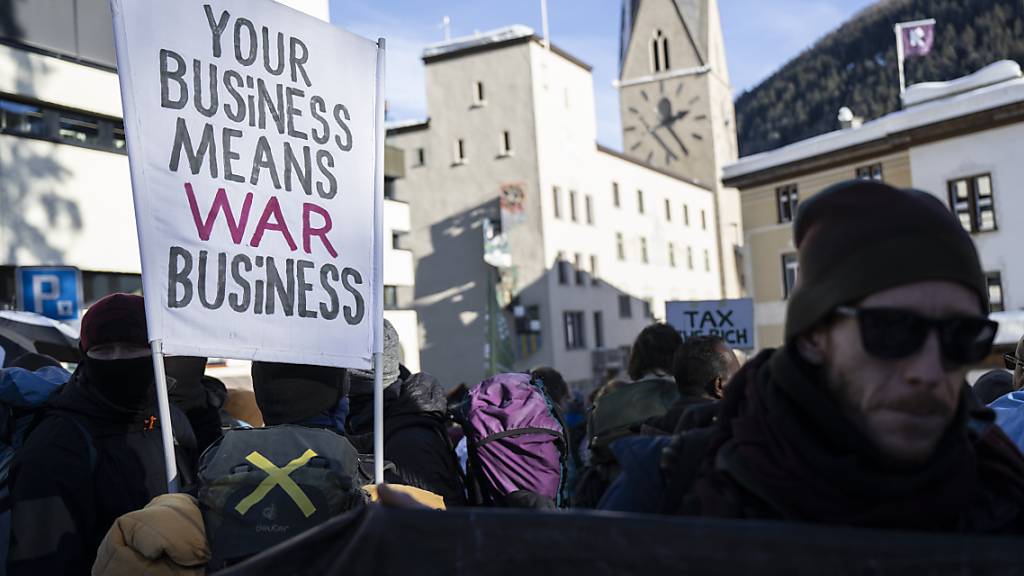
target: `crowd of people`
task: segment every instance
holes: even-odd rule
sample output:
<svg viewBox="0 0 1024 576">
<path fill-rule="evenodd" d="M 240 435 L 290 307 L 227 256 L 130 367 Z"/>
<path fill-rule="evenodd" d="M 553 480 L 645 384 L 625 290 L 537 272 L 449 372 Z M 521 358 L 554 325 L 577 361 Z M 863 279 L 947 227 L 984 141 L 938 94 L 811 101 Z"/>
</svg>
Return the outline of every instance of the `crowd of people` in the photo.
<svg viewBox="0 0 1024 576">
<path fill-rule="evenodd" d="M 5 430 L 0 462 L 1 525 L 7 574 L 133 574 L 161 565 L 166 573 L 197 574 L 230 566 L 338 515 L 376 501 L 395 506 L 438 509 L 471 506 L 543 510 L 586 509 L 923 531 L 996 534 L 1024 533 L 1024 342 L 1005 358 L 1007 369 L 986 374 L 972 390 L 966 372 L 989 358 L 998 326 L 988 319 L 988 291 L 974 243 L 945 206 L 928 193 L 855 180 L 834 186 L 801 204 L 793 229 L 802 274 L 787 306 L 784 346 L 762 351 L 745 363 L 717 336 L 683 338 L 666 324 L 652 324 L 635 337 L 626 373 L 593 391 L 587 399 L 569 387 L 555 366 L 520 374 L 501 374 L 449 391 L 429 373 L 411 374 L 399 361 L 398 334 L 384 323 L 385 485 L 373 486 L 373 373 L 359 370 L 253 362 L 252 382 L 259 418 L 227 409 L 229 392 L 221 382 L 204 374 L 206 358 L 167 358 L 179 493 L 168 493 L 142 296 L 111 294 L 90 307 L 81 324 L 82 361 L 72 373 L 38 353 L 8 354 L 0 378 Z"/>
</svg>

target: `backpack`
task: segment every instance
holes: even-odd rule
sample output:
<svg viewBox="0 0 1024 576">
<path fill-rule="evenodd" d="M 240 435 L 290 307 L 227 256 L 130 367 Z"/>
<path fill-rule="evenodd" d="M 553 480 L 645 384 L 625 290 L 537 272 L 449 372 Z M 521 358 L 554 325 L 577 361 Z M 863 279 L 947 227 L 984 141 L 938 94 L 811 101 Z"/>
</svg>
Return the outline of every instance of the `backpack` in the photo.
<svg viewBox="0 0 1024 576">
<path fill-rule="evenodd" d="M 469 390 L 456 415 L 464 430 L 469 456 L 467 466 L 466 484 L 471 504 L 487 506 L 520 506 L 527 502 L 532 507 L 561 507 L 565 505 L 564 493 L 567 475 L 568 444 L 564 422 L 539 381 L 532 380 L 528 374 L 509 374 L 493 376 Z"/>
<path fill-rule="evenodd" d="M 599 398 L 589 410 L 587 418 L 587 433 L 590 461 L 576 488 L 574 496 L 574 507 L 595 508 L 604 493 L 618 475 L 619 467 L 610 446 L 614 441 L 627 436 L 640 434 L 645 421 L 666 414 L 680 396 L 674 379 L 656 377 L 641 380 L 619 387 Z"/>
<path fill-rule="evenodd" d="M 369 496 L 361 489 L 373 479 L 363 471 L 357 451 L 346 438 L 330 430 L 289 425 L 266 428 L 229 430 L 203 453 L 200 461 L 198 497 L 212 554 L 210 569 L 217 569 L 240 561 L 367 502 Z"/>
</svg>

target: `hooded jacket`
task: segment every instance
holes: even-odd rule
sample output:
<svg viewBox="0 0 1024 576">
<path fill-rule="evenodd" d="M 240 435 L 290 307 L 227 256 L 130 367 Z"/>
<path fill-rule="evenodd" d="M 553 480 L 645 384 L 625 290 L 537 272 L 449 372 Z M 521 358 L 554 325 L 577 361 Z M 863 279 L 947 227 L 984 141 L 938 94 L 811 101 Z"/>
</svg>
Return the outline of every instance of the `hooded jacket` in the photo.
<svg viewBox="0 0 1024 576">
<path fill-rule="evenodd" d="M 397 381 L 385 390 L 385 458 L 394 465 L 394 470 L 385 472 L 385 482 L 417 487 L 442 496 L 447 507 L 466 505 L 464 481 L 446 427 L 447 400 L 443 389 L 437 380 L 429 374 L 419 373 Z M 354 382 L 350 398 L 351 410 L 348 420 L 349 437 L 361 453 L 373 453 L 373 395 L 361 394 L 361 388 Z"/>
<path fill-rule="evenodd" d="M 100 542 L 116 518 L 126 513 L 143 508 L 153 497 L 166 492 L 167 482 L 156 406 L 151 398 L 144 398 L 135 407 L 124 407 L 107 400 L 87 376 L 87 364 L 82 364 L 65 387 L 48 402 L 45 413 L 15 457 L 11 472 L 12 532 L 8 571 L 11 576 L 53 574 L 89 574 Z M 177 449 L 177 458 L 182 487 L 191 484 L 196 458 L 194 436 L 184 415 L 172 406 L 172 419 Z"/>
</svg>

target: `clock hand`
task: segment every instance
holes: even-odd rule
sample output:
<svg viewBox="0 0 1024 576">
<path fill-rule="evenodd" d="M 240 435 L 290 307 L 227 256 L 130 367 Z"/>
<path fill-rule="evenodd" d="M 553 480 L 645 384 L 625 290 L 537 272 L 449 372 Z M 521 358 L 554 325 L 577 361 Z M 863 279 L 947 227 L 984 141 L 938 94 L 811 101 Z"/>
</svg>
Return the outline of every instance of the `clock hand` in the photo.
<svg viewBox="0 0 1024 576">
<path fill-rule="evenodd" d="M 668 146 L 656 132 L 656 127 L 649 132 L 655 139 L 665 150 L 666 154 L 674 160 L 678 160 L 678 157 L 672 152 Z"/>
<path fill-rule="evenodd" d="M 688 156 L 688 150 L 679 137 L 672 127 L 673 126 L 667 126 L 665 127 L 671 135 L 679 145 L 684 154 Z"/>
</svg>

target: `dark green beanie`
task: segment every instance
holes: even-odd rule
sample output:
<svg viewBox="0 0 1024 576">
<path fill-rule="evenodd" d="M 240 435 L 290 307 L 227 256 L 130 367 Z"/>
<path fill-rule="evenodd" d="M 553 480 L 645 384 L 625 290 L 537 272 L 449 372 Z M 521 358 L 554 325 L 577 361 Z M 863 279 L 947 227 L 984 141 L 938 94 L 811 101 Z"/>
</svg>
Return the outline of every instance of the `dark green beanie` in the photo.
<svg viewBox="0 0 1024 576">
<path fill-rule="evenodd" d="M 935 197 L 923 191 L 897 188 L 875 181 L 852 180 L 833 185 L 800 205 L 794 225 L 794 239 L 798 252 L 799 272 L 797 285 L 789 300 L 785 333 L 787 342 L 813 327 L 839 306 L 854 303 L 872 294 L 894 287 L 923 281 L 946 280 L 962 284 L 978 293 L 980 313 L 988 313 L 987 287 L 973 241 L 947 207 Z"/>
</svg>

